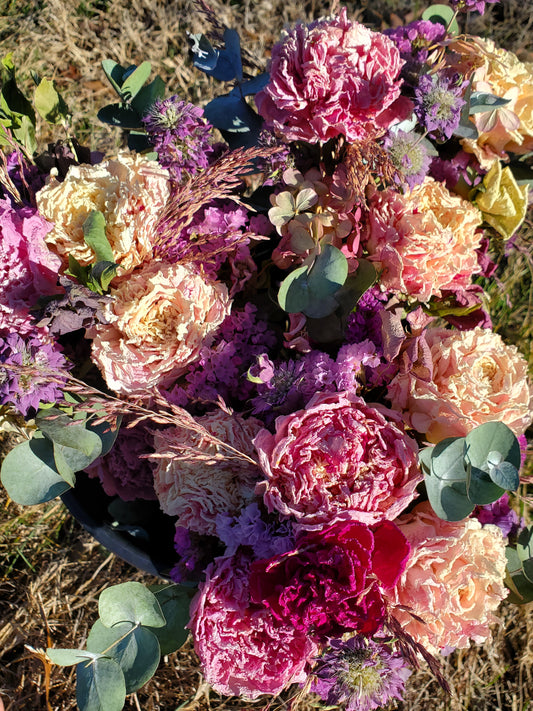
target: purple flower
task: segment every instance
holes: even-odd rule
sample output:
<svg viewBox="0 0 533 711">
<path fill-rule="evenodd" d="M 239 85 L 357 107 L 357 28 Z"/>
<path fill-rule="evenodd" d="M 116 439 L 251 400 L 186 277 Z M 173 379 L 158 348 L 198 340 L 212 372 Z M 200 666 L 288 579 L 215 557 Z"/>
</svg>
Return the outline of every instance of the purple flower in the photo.
<svg viewBox="0 0 533 711">
<path fill-rule="evenodd" d="M 450 0 L 450 4 L 453 9 L 457 12 L 476 11 L 483 15 L 485 11 L 485 3 L 495 3 L 500 1 L 498 0 Z"/>
<path fill-rule="evenodd" d="M 330 649 L 319 659 L 315 668 L 311 691 L 316 693 L 330 705 L 345 704 L 346 711 L 371 711 L 380 707 L 394 698 L 401 700 L 405 682 L 411 673 L 402 655 L 393 652 L 388 644 L 370 639 L 360 635 L 356 635 L 345 642 L 339 639 L 330 640 Z"/>
<path fill-rule="evenodd" d="M 61 373 L 67 366 L 64 356 L 59 350 L 59 346 L 42 331 L 36 329 L 33 334 L 23 338 L 14 332 L 0 338 L 0 404 L 10 404 L 25 417 L 31 409 L 37 409 L 40 402 L 53 403 L 62 397 L 61 384 L 50 380 L 51 373 L 61 378 Z"/>
<path fill-rule="evenodd" d="M 209 165 L 208 155 L 213 151 L 210 141 L 211 127 L 203 117 L 202 109 L 179 99 L 176 95 L 167 99 L 157 100 L 150 108 L 148 114 L 144 116 L 143 121 L 147 133 L 158 155 L 159 163 L 170 171 L 173 178 L 180 182 L 183 177 L 192 176 Z"/>
<path fill-rule="evenodd" d="M 410 189 L 423 181 L 428 172 L 431 161 L 421 136 L 415 133 L 407 133 L 400 130 L 395 133 L 390 133 L 383 144 L 387 149 L 393 163 L 403 175 Z"/>
<path fill-rule="evenodd" d="M 509 497 L 506 492 L 500 499 L 490 504 L 476 507 L 475 515 L 482 524 L 493 524 L 498 526 L 502 531 L 503 535 L 508 537 L 517 533 L 520 523 L 518 515 L 509 505 Z"/>
<path fill-rule="evenodd" d="M 255 558 L 262 559 L 285 553 L 294 547 L 294 538 L 290 522 L 276 523 L 268 523 L 263 520 L 258 504 L 254 502 L 245 507 L 238 516 L 234 517 L 229 514 L 217 514 L 217 534 L 226 547 L 225 556 L 232 556 L 240 546 L 248 546 L 252 548 Z"/>
<path fill-rule="evenodd" d="M 305 366 L 304 361 L 287 360 L 275 364 L 264 354 L 258 360 L 255 366 L 250 369 L 250 374 L 257 384 L 258 395 L 251 402 L 253 406 L 252 414 L 270 413 L 285 414 L 299 408 L 302 404 L 302 395 L 301 388 L 305 375 L 304 370 Z"/>
<path fill-rule="evenodd" d="M 345 339 L 347 343 L 357 343 L 368 339 L 375 343 L 377 352 L 381 354 L 383 346 L 381 313 L 385 307 L 384 303 L 390 298 L 387 293 L 381 292 L 378 286 L 373 286 L 364 293 L 357 304 L 356 310 L 349 315 L 345 332 Z"/>
<path fill-rule="evenodd" d="M 418 86 L 415 90 L 415 112 L 422 126 L 427 129 L 432 138 L 446 137 L 451 138 L 460 121 L 461 110 L 465 102 L 461 97 L 464 90 L 464 83 L 459 81 L 457 76 L 448 77 L 441 75 L 431 75 L 427 74 L 420 77 Z"/>
<path fill-rule="evenodd" d="M 446 28 L 442 24 L 424 20 L 418 20 L 401 27 L 385 30 L 384 33 L 396 44 L 405 63 L 402 69 L 401 76 L 409 83 L 416 82 L 422 66 L 426 63 L 431 52 L 446 36 Z"/>
<path fill-rule="evenodd" d="M 348 390 L 356 392 L 366 383 L 365 368 L 373 368 L 378 366 L 381 362 L 380 356 L 376 354 L 376 346 L 371 340 L 365 340 L 360 343 L 352 344 L 347 344 L 341 347 L 336 360 L 335 379 L 338 391 Z"/>
<path fill-rule="evenodd" d="M 216 556 L 221 555 L 220 544 L 216 537 L 200 535 L 180 526 L 176 526 L 174 541 L 174 548 L 180 557 L 179 561 L 170 572 L 169 577 L 177 584 L 200 581 L 204 576 L 204 571 Z"/>
</svg>

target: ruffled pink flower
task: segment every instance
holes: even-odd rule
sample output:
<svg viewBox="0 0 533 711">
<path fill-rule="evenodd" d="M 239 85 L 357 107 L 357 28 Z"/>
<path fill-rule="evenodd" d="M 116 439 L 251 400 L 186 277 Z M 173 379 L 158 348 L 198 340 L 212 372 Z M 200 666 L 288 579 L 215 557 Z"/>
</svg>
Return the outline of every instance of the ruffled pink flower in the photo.
<svg viewBox="0 0 533 711">
<path fill-rule="evenodd" d="M 418 448 L 416 442 L 406 434 L 397 414 L 379 405 L 371 407 L 353 393 L 318 393 L 310 401 L 305 409 L 277 419 L 275 435 L 263 429 L 254 441 L 266 479 L 257 486 L 256 492 L 263 495 L 268 511 L 276 510 L 286 516 L 294 516 L 302 527 L 312 530 L 337 520 L 355 520 L 370 524 L 385 518 L 392 520 L 414 499 L 417 484 L 423 479 L 417 459 Z"/>
<path fill-rule="evenodd" d="M 216 522 L 218 514 L 237 515 L 241 508 L 253 500 L 255 485 L 260 475 L 260 469 L 250 462 L 236 458 L 231 452 L 222 451 L 220 446 L 204 440 L 187 429 L 177 427 L 156 432 L 154 441 L 156 468 L 154 472 L 154 485 L 162 510 L 169 515 L 178 517 L 177 524 L 197 533 L 208 535 L 217 535 Z M 236 414 L 230 415 L 220 409 L 196 419 L 198 423 L 210 433 L 236 450 L 250 457 L 254 455 L 252 440 L 262 426 L 258 419 L 252 418 L 245 420 Z"/>
<path fill-rule="evenodd" d="M 425 340 L 429 349 L 429 366 L 432 371 L 428 377 L 419 377 L 412 371 L 401 372 L 393 378 L 387 391 L 394 409 L 402 411 L 407 424 L 419 432 L 424 433 L 428 441 L 436 443 L 447 437 L 463 436 L 476 426 L 490 421 L 501 421 L 510 427 L 517 436 L 523 433 L 533 420 L 533 389 L 528 379 L 528 365 L 515 346 L 504 343 L 500 335 L 479 327 L 466 331 L 448 330 L 440 328 L 428 328 L 425 333 Z"/>
<path fill-rule="evenodd" d="M 398 526 L 411 545 L 411 552 L 406 568 L 395 587 L 386 592 L 391 605 L 399 605 L 391 611 L 404 630 L 431 652 L 435 652 L 446 647 L 467 648 L 471 640 L 479 644 L 490 638 L 489 625 L 497 621 L 494 613 L 508 592 L 504 585 L 506 563 L 504 538 L 500 529 L 492 524 L 483 526 L 475 519 L 452 522 L 443 521 L 433 512 L 428 502 L 422 502 L 410 513 L 397 520 Z M 422 619 L 418 621 L 410 612 Z"/>
<path fill-rule="evenodd" d="M 402 82 L 399 76 L 403 61 L 397 48 L 387 37 L 347 18 L 346 8 L 342 8 L 337 17 L 318 20 L 308 25 L 299 24 L 272 48 L 269 83 L 255 98 L 258 111 L 269 126 L 280 132 L 287 140 L 303 140 L 312 143 L 323 142 L 343 134 L 348 141 L 365 140 L 380 135 L 395 121 L 403 119 L 410 112 L 411 103 L 399 95 Z"/>
<path fill-rule="evenodd" d="M 296 629 L 324 641 L 328 637 L 340 636 L 350 630 L 371 636 L 381 628 L 388 609 L 381 589 L 393 587 L 404 569 L 409 553 L 409 546 L 406 539 L 393 522 L 384 520 L 371 528 L 361 523 L 352 521 L 336 523 L 322 530 L 304 533 L 297 538 L 295 549 L 268 559 L 254 562 L 251 567 L 250 585 L 251 597 L 255 603 L 266 605 L 277 619 L 288 622 Z"/>
<path fill-rule="evenodd" d="M 8 200 L 0 200 L 0 330 L 15 331 L 20 335 L 29 334 L 34 328 L 28 311 L 37 301 L 40 296 L 56 294 L 63 290 L 57 284 L 58 273 L 61 263 L 59 258 L 50 252 L 45 241 L 45 237 L 53 227 L 35 209 L 25 206 L 14 209 Z"/>
<path fill-rule="evenodd" d="M 293 682 L 305 683 L 309 663 L 318 650 L 314 642 L 290 624 L 277 620 L 268 609 L 260 605 L 251 605 L 249 591 L 249 560 L 242 552 L 230 557 L 218 558 L 206 569 L 206 582 L 200 583 L 199 590 L 191 605 L 191 619 L 189 625 L 205 679 L 220 694 L 241 696 L 247 699 L 254 699 L 263 694 L 277 694 Z"/>
<path fill-rule="evenodd" d="M 231 305 L 225 285 L 217 282 L 207 282 L 188 265 L 170 264 L 154 260 L 130 275 L 119 280 L 116 287 L 111 289 L 112 300 L 105 307 L 106 324 L 98 324 L 87 336 L 93 339 L 92 358 L 101 369 L 109 387 L 116 391 L 129 393 L 148 389 L 157 385 L 168 386 L 178 377 L 186 372 L 187 366 L 198 358 L 203 345 L 209 345 L 215 331 L 229 313 Z"/>
<path fill-rule="evenodd" d="M 482 232 L 477 230 L 482 221 L 481 212 L 468 201 L 449 192 L 443 184 L 427 177 L 423 183 L 414 187 L 410 193 L 403 195 L 390 188 L 374 192 L 370 202 L 366 247 L 370 255 L 370 259 L 380 271 L 380 282 L 387 289 L 397 291 L 424 302 L 435 296 L 440 296 L 443 289 L 464 289 L 470 284 L 472 275 L 480 272 L 477 251 L 481 242 Z"/>
</svg>

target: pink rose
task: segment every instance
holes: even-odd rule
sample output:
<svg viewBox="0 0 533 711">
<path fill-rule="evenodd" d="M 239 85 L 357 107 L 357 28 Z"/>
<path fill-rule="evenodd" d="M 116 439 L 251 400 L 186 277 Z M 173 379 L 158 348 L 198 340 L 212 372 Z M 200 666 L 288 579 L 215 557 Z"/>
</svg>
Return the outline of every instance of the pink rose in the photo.
<svg viewBox="0 0 533 711">
<path fill-rule="evenodd" d="M 528 365 L 515 346 L 505 344 L 500 336 L 490 330 L 479 328 L 466 331 L 447 330 L 440 328 L 428 328 L 425 333 L 425 340 L 429 349 L 429 363 L 432 373 L 429 378 L 420 378 L 413 371 L 402 372 L 395 376 L 389 385 L 388 392 L 393 408 L 402 411 L 407 424 L 425 435 L 429 442 L 437 443 L 447 437 L 464 436 L 473 428 L 486 422 L 501 421 L 510 427 L 516 435 L 522 434 L 533 420 L 533 390 L 528 380 Z"/>
<path fill-rule="evenodd" d="M 92 357 L 101 370 L 109 387 L 118 392 L 137 392 L 160 385 L 164 386 L 172 384 L 199 357 L 201 346 L 208 345 L 218 327 L 230 311 L 230 303 L 226 287 L 221 283 L 206 281 L 188 265 L 170 264 L 153 260 L 130 275 L 119 280 L 111 292 L 112 299 L 105 309 L 106 324 L 99 324 L 86 336 L 93 339 Z"/>
<path fill-rule="evenodd" d="M 393 520 L 414 499 L 416 486 L 422 479 L 417 457 L 418 449 L 416 442 L 406 434 L 397 414 L 379 405 L 371 407 L 353 393 L 317 393 L 304 409 L 277 419 L 275 435 L 263 429 L 254 441 L 266 480 L 258 484 L 256 492 L 263 495 L 268 511 L 276 510 L 286 516 L 294 516 L 302 527 L 312 530 L 337 520 L 356 520 L 370 524 L 385 518 Z"/>
<path fill-rule="evenodd" d="M 307 26 L 299 24 L 272 48 L 269 83 L 255 98 L 258 110 L 268 125 L 278 131 L 288 140 L 303 140 L 311 143 L 324 142 L 343 133 L 348 141 L 366 140 L 382 134 L 391 123 L 407 116 L 411 103 L 400 96 L 401 80 L 399 76 L 403 61 L 395 44 L 381 33 L 373 32 L 362 25 L 347 19 L 346 8 L 342 8 L 336 17 L 318 20 Z"/>
<path fill-rule="evenodd" d="M 260 475 L 260 469 L 250 462 L 238 459 L 211 442 L 207 442 L 187 429 L 176 427 L 155 432 L 154 442 L 156 467 L 154 474 L 154 485 L 162 510 L 169 515 L 178 517 L 177 524 L 197 533 L 216 536 L 216 521 L 218 514 L 238 515 L 241 508 L 254 499 L 254 487 Z M 220 409 L 196 419 L 207 431 L 235 449 L 250 457 L 254 454 L 252 440 L 262 425 L 253 417 L 246 420 L 236 414 L 230 415 Z"/>
<path fill-rule="evenodd" d="M 191 603 L 191 619 L 189 625 L 205 679 L 219 693 L 227 695 L 237 695 L 253 700 L 262 694 L 277 694 L 290 683 L 304 683 L 308 675 L 306 669 L 318 650 L 314 642 L 291 625 L 276 619 L 266 607 L 251 603 L 249 592 L 249 560 L 242 552 L 230 557 L 218 558 L 206 569 L 206 581 L 200 584 L 198 593 Z"/>
<path fill-rule="evenodd" d="M 380 282 L 387 289 L 397 291 L 424 302 L 428 301 L 432 296 L 440 296 L 443 289 L 464 289 L 470 284 L 472 275 L 481 271 L 476 250 L 481 244 L 482 232 L 477 230 L 482 221 L 481 212 L 468 201 L 449 192 L 443 184 L 427 177 L 422 184 L 415 186 L 410 193 L 403 195 L 390 188 L 380 191 L 375 191 L 370 200 L 366 245 L 371 260 L 380 271 Z"/>
<path fill-rule="evenodd" d="M 493 613 L 508 593 L 504 585 L 506 564 L 505 541 L 500 529 L 493 525 L 482 526 L 477 519 L 468 519 L 458 522 L 443 521 L 433 512 L 428 502 L 420 503 L 410 514 L 402 516 L 396 523 L 411 545 L 411 552 L 405 569 L 395 587 L 385 592 L 391 605 L 398 605 L 391 612 L 406 632 L 431 652 L 435 653 L 445 647 L 468 648 L 470 639 L 479 644 L 490 638 L 489 625 L 497 620 Z"/>
<path fill-rule="evenodd" d="M 337 637 L 349 631 L 357 631 L 366 635 L 373 635 L 382 625 L 388 610 L 381 589 L 394 586 L 404 568 L 409 554 L 409 545 L 395 524 L 389 521 L 382 521 L 371 529 L 361 522 L 337 522 L 322 530 L 301 534 L 296 540 L 296 546 L 293 551 L 255 562 L 251 565 L 250 588 L 252 600 L 269 608 L 276 619 L 290 623 L 296 629 L 324 640 L 328 637 Z"/>
</svg>

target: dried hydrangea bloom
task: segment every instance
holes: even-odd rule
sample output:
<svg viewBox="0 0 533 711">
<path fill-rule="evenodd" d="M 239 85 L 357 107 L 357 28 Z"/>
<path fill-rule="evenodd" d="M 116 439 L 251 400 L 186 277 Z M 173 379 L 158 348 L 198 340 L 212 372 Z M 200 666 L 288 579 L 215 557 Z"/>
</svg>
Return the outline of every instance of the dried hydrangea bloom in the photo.
<svg viewBox="0 0 533 711">
<path fill-rule="evenodd" d="M 511 428 L 516 435 L 522 434 L 533 421 L 533 389 L 528 380 L 528 365 L 515 346 L 504 343 L 501 336 L 487 329 L 477 327 L 471 330 L 462 331 L 431 328 L 426 330 L 425 337 L 429 350 L 432 375 L 426 381 L 411 372 L 400 373 L 389 383 L 388 394 L 394 409 L 403 411 L 405 422 L 419 432 L 424 433 L 428 441 L 436 443 L 447 437 L 463 436 L 476 426 L 490 421 L 502 421 Z"/>
<path fill-rule="evenodd" d="M 385 36 L 347 18 L 346 8 L 342 8 L 338 16 L 318 20 L 308 25 L 299 24 L 285 35 L 272 49 L 269 84 L 255 96 L 257 109 L 268 125 L 288 140 L 302 140 L 312 143 L 323 142 L 343 134 L 348 141 L 366 140 L 382 134 L 392 122 L 406 117 L 411 102 L 400 97 L 401 82 L 399 75 L 403 62 L 395 45 Z"/>
<path fill-rule="evenodd" d="M 390 188 L 374 193 L 369 200 L 369 217 L 365 245 L 370 255 L 370 259 L 380 271 L 380 283 L 387 289 L 397 291 L 425 302 L 433 296 L 440 296 L 443 289 L 465 288 L 470 284 L 472 276 L 480 271 L 476 249 L 480 246 L 482 232 L 477 230 L 482 221 L 481 212 L 468 201 L 449 192 L 444 185 L 427 176 L 423 183 L 414 187 L 409 194 L 403 195 Z"/>
<path fill-rule="evenodd" d="M 105 307 L 106 324 L 98 324 L 86 335 L 93 339 L 92 357 L 101 370 L 109 387 L 118 392 L 141 392 L 159 385 L 164 387 L 173 383 L 175 379 L 186 372 L 187 366 L 198 358 L 202 346 L 208 344 L 215 331 L 230 311 L 230 302 L 225 285 L 215 282 L 207 282 L 189 266 L 152 261 L 139 270 L 121 279 L 111 291 L 112 300 Z"/>
<path fill-rule="evenodd" d="M 309 662 L 317 653 L 317 647 L 306 634 L 299 631 L 292 625 L 277 620 L 266 607 L 250 603 L 249 582 L 250 557 L 238 552 L 232 557 L 217 558 L 206 570 L 205 582 L 200 583 L 198 592 L 191 604 L 189 625 L 205 679 L 219 694 L 236 695 L 252 700 L 263 694 L 277 694 L 291 683 L 302 683 L 306 681 Z"/>
<path fill-rule="evenodd" d="M 112 249 L 115 261 L 119 264 L 123 272 L 129 272 L 152 254 L 152 240 L 156 221 L 169 196 L 169 173 L 155 162 L 141 155 L 120 154 L 116 159 L 110 159 L 96 165 L 71 166 L 63 183 L 53 178 L 37 194 L 37 203 L 40 213 L 54 224 L 54 228 L 47 236 L 46 240 L 52 250 L 61 257 L 65 269 L 68 265 L 68 256 L 72 255 L 84 266 L 95 261 L 95 253 L 84 241 L 83 224 L 91 211 L 101 211 L 106 218 L 106 235 Z"/>
<path fill-rule="evenodd" d="M 177 427 L 156 432 L 154 442 L 156 467 L 154 473 L 154 485 L 162 510 L 169 515 L 178 517 L 177 525 L 185 527 L 194 532 L 206 535 L 217 535 L 217 515 L 227 513 L 234 515 L 254 498 L 254 487 L 260 475 L 260 469 L 250 462 L 237 458 L 213 443 L 205 441 L 200 435 L 192 434 L 189 429 Z M 201 417 L 197 420 L 208 432 L 240 452 L 250 457 L 254 454 L 252 440 L 262 425 L 256 418 L 247 419 L 218 410 Z"/>
<path fill-rule="evenodd" d="M 277 511 L 286 516 L 294 516 L 301 527 L 311 530 L 320 529 L 325 524 L 340 520 L 346 521 L 355 520 L 370 524 L 385 518 L 392 520 L 414 499 L 417 484 L 423 479 L 418 463 L 416 442 L 405 433 L 397 414 L 381 406 L 371 407 L 353 393 L 319 393 L 311 399 L 306 408 L 277 419 L 275 434 L 263 429 L 254 441 L 266 480 L 257 485 L 257 493 L 262 495 L 269 511 Z"/>
<path fill-rule="evenodd" d="M 471 641 L 480 644 L 490 638 L 490 625 L 497 620 L 494 613 L 508 592 L 504 585 L 506 564 L 505 540 L 499 527 L 490 524 L 482 526 L 480 522 L 471 518 L 456 522 L 443 521 L 432 510 L 427 501 L 418 505 L 411 513 L 401 517 L 396 523 L 411 545 L 411 552 L 406 568 L 395 587 L 387 592 L 388 600 L 394 607 L 392 613 L 406 632 L 433 654 L 446 647 L 467 648 Z M 405 608 L 409 609 L 423 621 L 418 620 Z"/>
</svg>

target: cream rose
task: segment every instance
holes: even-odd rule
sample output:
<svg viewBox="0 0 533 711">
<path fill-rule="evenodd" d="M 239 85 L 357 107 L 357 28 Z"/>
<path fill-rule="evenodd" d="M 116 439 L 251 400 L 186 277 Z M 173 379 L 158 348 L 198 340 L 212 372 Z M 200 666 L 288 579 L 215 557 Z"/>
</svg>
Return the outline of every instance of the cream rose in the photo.
<svg viewBox="0 0 533 711">
<path fill-rule="evenodd" d="M 84 266 L 94 261 L 95 255 L 84 239 L 83 224 L 91 211 L 101 211 L 106 218 L 106 235 L 112 248 L 115 261 L 121 266 L 121 273 L 129 272 L 152 254 L 152 240 L 156 221 L 169 196 L 169 186 L 168 171 L 162 168 L 154 161 L 140 155 L 121 154 L 115 159 L 111 159 L 96 165 L 71 166 L 64 181 L 60 182 L 54 178 L 37 193 L 37 203 L 40 213 L 48 220 L 54 223 L 54 229 L 45 237 L 49 247 L 63 259 L 63 268 L 67 268 L 69 253 Z"/>
<path fill-rule="evenodd" d="M 433 328 L 426 331 L 425 338 L 430 350 L 433 371 L 431 379 L 423 380 L 412 372 L 400 373 L 389 383 L 388 394 L 394 409 L 402 410 L 407 423 L 420 433 L 425 433 L 428 441 L 436 443 L 447 437 L 463 436 L 476 426 L 491 421 L 501 421 L 508 425 L 517 436 L 526 430 L 533 418 L 533 391 L 529 381 L 527 363 L 515 346 L 505 344 L 499 335 L 487 329 L 478 328 L 462 331 Z"/>
<path fill-rule="evenodd" d="M 187 366 L 198 357 L 201 347 L 208 343 L 214 332 L 229 313 L 231 304 L 226 286 L 217 282 L 206 282 L 191 266 L 153 261 L 131 275 L 121 278 L 111 292 L 112 300 L 105 307 L 106 324 L 98 324 L 87 336 L 93 339 L 92 357 L 101 370 L 109 387 L 118 392 L 136 392 L 159 385 L 169 385 L 187 370 Z"/>
</svg>

